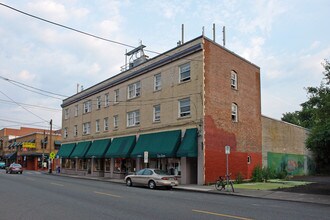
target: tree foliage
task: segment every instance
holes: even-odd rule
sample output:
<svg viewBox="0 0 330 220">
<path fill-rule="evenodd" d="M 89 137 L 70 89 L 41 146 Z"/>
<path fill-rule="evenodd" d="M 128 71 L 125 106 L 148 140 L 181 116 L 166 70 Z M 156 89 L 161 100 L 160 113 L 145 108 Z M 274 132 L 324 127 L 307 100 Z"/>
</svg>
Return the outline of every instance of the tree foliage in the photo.
<svg viewBox="0 0 330 220">
<path fill-rule="evenodd" d="M 311 150 L 314 154 L 316 162 L 316 168 L 318 172 L 325 172 L 330 173 L 330 63 L 327 59 L 323 65 L 324 69 L 323 73 L 325 77 L 322 81 L 319 87 L 307 87 L 306 89 L 308 97 L 307 101 L 301 104 L 302 110 L 291 113 L 287 113 L 283 114 L 282 120 L 310 129 L 310 134 L 307 140 L 307 148 Z"/>
</svg>

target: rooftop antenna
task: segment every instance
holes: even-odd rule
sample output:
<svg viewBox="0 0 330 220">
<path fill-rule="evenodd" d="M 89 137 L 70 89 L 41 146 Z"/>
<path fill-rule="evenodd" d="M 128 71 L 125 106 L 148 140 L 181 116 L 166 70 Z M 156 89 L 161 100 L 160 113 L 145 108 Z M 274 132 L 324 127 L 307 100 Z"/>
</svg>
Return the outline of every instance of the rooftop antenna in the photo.
<svg viewBox="0 0 330 220">
<path fill-rule="evenodd" d="M 215 43 L 215 23 L 213 23 L 213 40 Z"/>
<path fill-rule="evenodd" d="M 204 36 L 204 25 L 202 28 L 202 36 Z"/>
<path fill-rule="evenodd" d="M 223 34 L 223 47 L 225 47 L 225 26 L 223 26 L 223 32 L 222 30 Z"/>
<path fill-rule="evenodd" d="M 184 24 L 182 24 L 182 40 L 181 41 L 183 45 L 184 43 Z"/>
</svg>

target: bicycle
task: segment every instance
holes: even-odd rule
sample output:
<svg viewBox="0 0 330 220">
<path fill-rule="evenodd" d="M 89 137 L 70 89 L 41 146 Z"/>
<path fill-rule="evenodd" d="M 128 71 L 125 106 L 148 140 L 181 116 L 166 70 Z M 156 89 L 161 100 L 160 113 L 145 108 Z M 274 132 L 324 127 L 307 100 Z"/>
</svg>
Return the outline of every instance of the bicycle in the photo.
<svg viewBox="0 0 330 220">
<path fill-rule="evenodd" d="M 227 189 L 228 192 L 228 186 L 229 188 L 230 186 L 231 191 L 234 192 L 233 182 L 229 179 L 230 175 L 227 176 L 227 177 L 228 178 L 228 182 L 229 186 L 228 185 L 227 187 L 227 180 L 223 179 L 222 175 L 221 177 L 220 175 L 218 180 L 217 178 L 215 185 L 215 188 L 220 191 L 225 190 Z"/>
</svg>

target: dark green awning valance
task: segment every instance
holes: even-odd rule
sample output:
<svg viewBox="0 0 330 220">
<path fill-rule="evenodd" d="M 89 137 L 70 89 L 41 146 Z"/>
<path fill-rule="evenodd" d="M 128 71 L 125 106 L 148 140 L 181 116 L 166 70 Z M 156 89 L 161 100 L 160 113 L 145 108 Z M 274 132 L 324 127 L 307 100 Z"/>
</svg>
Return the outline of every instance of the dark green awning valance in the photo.
<svg viewBox="0 0 330 220">
<path fill-rule="evenodd" d="M 111 142 L 111 139 L 104 139 L 100 140 L 94 140 L 91 146 L 85 156 L 87 158 L 103 158 L 103 157 L 107 150 Z"/>
<path fill-rule="evenodd" d="M 184 137 L 178 150 L 176 155 L 178 156 L 176 157 L 197 157 L 198 152 L 197 151 L 197 141 L 198 137 L 197 132 L 197 128 L 193 128 L 191 129 L 187 129 L 185 133 Z"/>
<path fill-rule="evenodd" d="M 153 158 L 176 157 L 176 152 L 180 144 L 181 138 L 181 130 L 176 130 L 172 131 L 168 131 L 156 133 L 145 134 L 141 134 L 138 139 L 137 143 L 132 152 L 131 155 L 132 158 L 139 157 L 143 157 L 145 151 L 149 152 L 148 153 L 148 158 Z"/>
<path fill-rule="evenodd" d="M 85 141 L 83 142 L 79 142 L 76 146 L 72 153 L 71 152 L 70 158 L 85 158 L 85 155 L 89 149 L 92 142 L 90 141 Z"/>
<path fill-rule="evenodd" d="M 130 136 L 114 138 L 108 150 L 105 155 L 106 158 L 128 158 L 136 142 L 136 139 L 135 134 L 134 136 Z"/>
<path fill-rule="evenodd" d="M 65 144 L 62 144 L 57 154 L 57 156 L 58 156 L 62 158 L 69 158 L 74 149 L 76 145 L 75 143 L 69 143 Z"/>
</svg>

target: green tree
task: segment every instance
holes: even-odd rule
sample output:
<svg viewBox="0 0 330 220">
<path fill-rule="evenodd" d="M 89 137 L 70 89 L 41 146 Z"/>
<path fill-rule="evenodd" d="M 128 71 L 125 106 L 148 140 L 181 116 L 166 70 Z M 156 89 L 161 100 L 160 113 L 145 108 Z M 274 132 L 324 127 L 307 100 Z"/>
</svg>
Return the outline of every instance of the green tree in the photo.
<svg viewBox="0 0 330 220">
<path fill-rule="evenodd" d="M 330 173 L 330 63 L 327 59 L 323 65 L 324 69 L 323 73 L 325 77 L 322 81 L 319 87 L 310 87 L 306 88 L 308 96 L 308 100 L 301 104 L 302 110 L 291 113 L 287 113 L 283 114 L 282 120 L 310 129 L 310 134 L 308 138 L 306 143 L 308 148 L 314 153 L 316 165 L 317 172 Z"/>
</svg>

